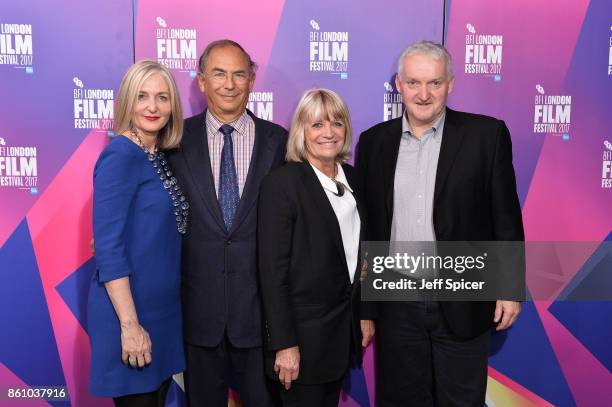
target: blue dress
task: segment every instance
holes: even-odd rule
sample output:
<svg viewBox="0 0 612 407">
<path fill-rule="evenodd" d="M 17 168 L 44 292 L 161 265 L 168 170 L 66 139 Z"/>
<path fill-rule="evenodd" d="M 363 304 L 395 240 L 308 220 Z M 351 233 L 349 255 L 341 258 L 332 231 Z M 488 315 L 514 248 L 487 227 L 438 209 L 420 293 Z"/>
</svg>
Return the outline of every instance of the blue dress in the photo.
<svg viewBox="0 0 612 407">
<path fill-rule="evenodd" d="M 91 346 L 91 363 L 90 392 L 95 395 L 110 397 L 155 391 L 165 379 L 184 370 L 185 365 L 183 348 L 180 294 L 180 261 L 181 237 L 178 232 L 170 196 L 163 187 L 158 175 L 142 149 L 124 136 L 118 136 L 110 142 L 101 154 L 94 169 L 94 193 L 93 216 L 95 256 L 98 268 L 90 284 L 87 325 Z M 132 368 L 122 362 L 119 321 L 103 282 L 128 276 L 139 322 L 149 334 L 152 342 L 152 363 L 142 368 Z"/>
</svg>

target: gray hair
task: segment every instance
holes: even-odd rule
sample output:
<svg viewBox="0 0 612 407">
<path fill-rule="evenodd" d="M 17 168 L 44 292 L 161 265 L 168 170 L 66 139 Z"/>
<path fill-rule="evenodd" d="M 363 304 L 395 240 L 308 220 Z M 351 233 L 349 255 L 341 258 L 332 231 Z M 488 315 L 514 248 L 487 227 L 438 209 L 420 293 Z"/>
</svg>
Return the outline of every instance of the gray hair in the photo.
<svg viewBox="0 0 612 407">
<path fill-rule="evenodd" d="M 397 69 L 398 75 L 403 74 L 403 63 L 406 57 L 417 54 L 426 55 L 436 60 L 444 60 L 446 67 L 447 79 L 452 80 L 454 76 L 451 56 L 447 49 L 441 44 L 426 40 L 422 40 L 413 43 L 403 50 L 403 51 L 398 59 L 398 65 Z"/>
<path fill-rule="evenodd" d="M 257 64 L 252 60 L 250 56 L 241 45 L 236 42 L 232 40 L 226 39 L 221 39 L 209 43 L 201 55 L 199 59 L 198 66 L 200 72 L 203 73 L 205 72 L 205 66 L 208 58 L 210 54 L 214 49 L 224 47 L 232 46 L 238 48 L 242 52 L 246 59 L 249 69 L 249 73 L 252 75 L 257 69 Z"/>
</svg>

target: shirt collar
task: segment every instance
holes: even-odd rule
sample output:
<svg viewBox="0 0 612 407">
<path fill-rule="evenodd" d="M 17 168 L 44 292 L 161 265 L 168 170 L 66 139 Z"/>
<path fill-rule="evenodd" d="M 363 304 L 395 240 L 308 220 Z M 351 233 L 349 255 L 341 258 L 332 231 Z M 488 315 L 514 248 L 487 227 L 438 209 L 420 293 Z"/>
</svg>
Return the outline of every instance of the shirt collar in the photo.
<svg viewBox="0 0 612 407">
<path fill-rule="evenodd" d="M 248 114 L 245 109 L 242 114 L 234 121 L 227 124 L 233 127 L 236 133 L 240 135 L 245 135 L 248 123 L 249 118 Z M 206 116 L 206 121 L 208 125 L 214 129 L 219 134 L 219 129 L 224 123 L 219 120 L 207 109 Z"/>
<path fill-rule="evenodd" d="M 434 140 L 439 141 L 441 136 L 444 125 L 446 113 L 446 107 L 440 116 L 433 125 L 431 129 L 427 130 L 424 134 L 425 137 L 429 136 L 431 133 Z M 406 134 L 410 136 L 414 137 L 409 122 L 408 123 L 406 112 L 402 116 L 402 134 Z"/>
<path fill-rule="evenodd" d="M 335 184 L 332 179 L 327 176 L 313 165 L 310 164 L 324 189 L 328 190 L 336 195 L 339 192 Z M 337 162 L 337 174 L 335 180 L 343 184 L 352 194 L 353 192 L 347 180 L 344 172 L 341 165 Z"/>
</svg>

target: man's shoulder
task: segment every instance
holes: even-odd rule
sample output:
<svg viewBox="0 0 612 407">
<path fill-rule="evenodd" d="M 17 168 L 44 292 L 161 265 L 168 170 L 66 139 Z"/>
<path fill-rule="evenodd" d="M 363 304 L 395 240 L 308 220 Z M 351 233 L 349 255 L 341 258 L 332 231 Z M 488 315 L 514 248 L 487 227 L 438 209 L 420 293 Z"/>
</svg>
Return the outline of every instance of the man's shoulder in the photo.
<svg viewBox="0 0 612 407">
<path fill-rule="evenodd" d="M 393 130 L 399 128 L 401 131 L 401 122 L 402 118 L 401 117 L 393 119 L 387 121 L 381 122 L 371 127 L 363 132 L 361 136 L 373 134 L 387 133 Z"/>
<path fill-rule="evenodd" d="M 287 134 L 288 134 L 287 130 L 283 127 L 277 124 L 267 120 L 259 118 L 249 112 L 249 115 L 252 119 L 255 124 L 257 130 L 261 130 L 265 132 L 269 132 L 273 136 L 281 139 L 286 140 Z"/>
<path fill-rule="evenodd" d="M 188 118 L 184 119 L 183 133 L 183 137 L 189 137 L 193 134 L 198 134 L 205 130 L 205 111 L 201 113 Z"/>
<path fill-rule="evenodd" d="M 486 115 L 467 112 L 458 111 L 450 109 L 447 109 L 447 121 L 450 121 L 457 125 L 477 126 L 490 127 L 498 127 L 504 123 L 503 121 L 494 117 Z"/>
<path fill-rule="evenodd" d="M 401 134 L 402 125 L 401 121 L 401 117 L 393 119 L 379 123 L 362 132 L 359 138 L 359 143 L 370 143 L 370 140 L 382 140 L 389 137 L 393 137 L 394 135 Z"/>
</svg>

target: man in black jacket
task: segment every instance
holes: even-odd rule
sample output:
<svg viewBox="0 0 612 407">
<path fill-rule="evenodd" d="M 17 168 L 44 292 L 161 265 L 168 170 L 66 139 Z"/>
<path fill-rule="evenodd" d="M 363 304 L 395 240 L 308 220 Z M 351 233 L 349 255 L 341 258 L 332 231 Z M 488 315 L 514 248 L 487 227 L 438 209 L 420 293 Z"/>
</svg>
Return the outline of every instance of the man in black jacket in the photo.
<svg viewBox="0 0 612 407">
<path fill-rule="evenodd" d="M 359 139 L 357 168 L 361 182 L 368 224 L 365 240 L 376 241 L 523 241 L 524 235 L 513 167 L 510 134 L 504 122 L 490 117 L 459 112 L 446 108 L 446 100 L 454 85 L 450 56 L 443 46 L 427 41 L 420 41 L 409 46 L 399 58 L 396 85 L 402 96 L 406 111 L 402 117 L 379 124 L 364 132 Z M 377 324 L 377 398 L 381 406 L 483 406 L 485 400 L 490 329 L 495 323 L 497 331 L 505 329 L 513 324 L 520 310 L 519 302 L 498 300 L 475 302 L 387 302 L 379 304 Z"/>
<path fill-rule="evenodd" d="M 226 406 L 230 375 L 235 378 L 238 392 L 245 406 L 266 406 L 274 404 L 272 385 L 264 376 L 261 301 L 258 290 L 256 251 L 257 202 L 261 181 L 266 174 L 283 163 L 287 131 L 281 127 L 257 118 L 245 108 L 255 80 L 255 65 L 246 51 L 238 44 L 228 39 L 210 43 L 200 58 L 198 84 L 207 101 L 207 111 L 186 120 L 181 147 L 168 157 L 190 203 L 189 227 L 183 242 L 182 269 L 183 321 L 187 366 L 185 381 L 188 404 L 192 406 Z"/>
</svg>

